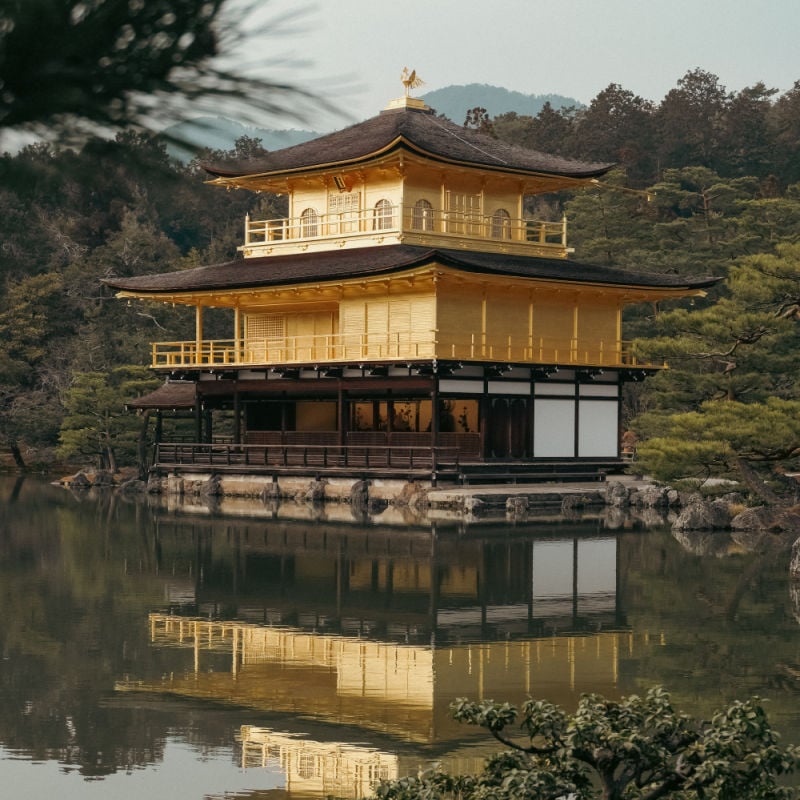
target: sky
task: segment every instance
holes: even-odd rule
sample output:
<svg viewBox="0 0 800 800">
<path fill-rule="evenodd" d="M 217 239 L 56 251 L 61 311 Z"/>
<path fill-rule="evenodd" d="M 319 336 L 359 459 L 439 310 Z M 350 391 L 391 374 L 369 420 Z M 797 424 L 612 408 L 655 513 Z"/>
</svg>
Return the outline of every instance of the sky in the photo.
<svg viewBox="0 0 800 800">
<path fill-rule="evenodd" d="M 248 56 L 271 73 L 318 94 L 342 112 L 342 117 L 327 115 L 315 108 L 305 123 L 289 122 L 285 126 L 329 130 L 376 115 L 390 100 L 404 94 L 399 77 L 404 66 L 415 70 L 425 83 L 414 95 L 453 84 L 483 83 L 531 94 L 560 94 L 587 104 L 612 82 L 657 104 L 688 70 L 700 68 L 716 75 L 727 90 L 735 92 L 761 81 L 783 94 L 800 78 L 800 4 L 799 0 L 504 0 L 262 0 L 256 13 L 259 22 L 268 22 L 276 31 L 262 38 L 258 53 L 250 44 Z"/>
</svg>

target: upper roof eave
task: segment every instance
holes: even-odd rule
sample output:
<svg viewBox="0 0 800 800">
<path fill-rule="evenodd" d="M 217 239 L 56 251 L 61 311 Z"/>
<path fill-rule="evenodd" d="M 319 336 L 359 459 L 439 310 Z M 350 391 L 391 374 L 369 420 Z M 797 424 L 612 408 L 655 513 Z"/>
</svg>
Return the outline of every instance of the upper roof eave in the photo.
<svg viewBox="0 0 800 800">
<path fill-rule="evenodd" d="M 271 177 L 360 164 L 386 153 L 399 146 L 405 146 L 429 158 L 478 168 L 562 177 L 588 178 L 601 176 L 615 165 L 610 163 L 582 162 L 513 145 L 474 130 L 467 129 L 418 109 L 389 110 L 362 122 L 312 140 L 268 153 L 260 159 L 236 164 L 203 164 L 204 169 L 224 183 L 237 178 Z"/>
<path fill-rule="evenodd" d="M 266 180 L 287 178 L 295 175 L 315 173 L 358 167 L 399 150 L 403 149 L 435 162 L 488 171 L 532 177 L 580 181 L 584 181 L 602 177 L 617 164 L 613 163 L 595 165 L 581 171 L 575 170 L 570 172 L 554 170 L 535 169 L 502 165 L 480 164 L 446 156 L 430 151 L 418 146 L 402 135 L 384 147 L 361 156 L 316 164 L 312 167 L 304 166 L 252 173 L 239 170 L 226 170 L 207 165 L 202 168 L 215 177 L 207 182 L 211 184 L 224 184 L 238 180 L 255 182 L 261 179 Z"/>
</svg>

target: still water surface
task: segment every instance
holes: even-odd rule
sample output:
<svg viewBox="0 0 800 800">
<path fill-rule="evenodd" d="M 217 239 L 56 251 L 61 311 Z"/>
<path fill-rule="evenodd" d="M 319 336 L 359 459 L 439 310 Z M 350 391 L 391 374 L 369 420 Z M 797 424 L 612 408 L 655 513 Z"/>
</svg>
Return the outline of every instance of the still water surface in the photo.
<svg viewBox="0 0 800 800">
<path fill-rule="evenodd" d="M 451 771 L 477 769 L 492 747 L 481 734 L 449 719 L 448 704 L 459 696 L 519 701 L 537 695 L 573 708 L 581 693 L 592 691 L 616 697 L 664 684 L 679 708 L 703 717 L 734 697 L 766 697 L 770 719 L 788 741 L 800 742 L 800 601 L 788 578 L 788 554 L 759 548 L 750 538 L 703 534 L 676 539 L 665 526 L 647 527 L 641 521 L 597 519 L 406 526 L 373 520 L 342 522 L 332 512 L 312 512 L 259 508 L 226 516 L 206 507 L 190 509 L 106 494 L 77 496 L 39 481 L 0 478 L 0 787 L 7 798 L 244 798 L 365 797 L 376 779 L 414 773 L 435 761 Z"/>
</svg>

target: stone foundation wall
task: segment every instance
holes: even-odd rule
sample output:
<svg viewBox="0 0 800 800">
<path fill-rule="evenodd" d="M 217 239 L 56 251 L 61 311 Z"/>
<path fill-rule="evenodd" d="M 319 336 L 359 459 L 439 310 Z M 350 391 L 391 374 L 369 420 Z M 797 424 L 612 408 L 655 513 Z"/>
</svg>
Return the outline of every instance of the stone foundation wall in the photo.
<svg viewBox="0 0 800 800">
<path fill-rule="evenodd" d="M 237 475 L 219 475 L 201 472 L 150 478 L 147 487 L 148 492 L 176 496 L 191 496 L 206 497 L 219 496 L 270 499 L 290 499 L 312 501 L 381 504 L 404 504 L 410 496 L 414 496 L 431 488 L 430 482 L 413 482 L 393 479 L 323 478 L 318 480 L 309 476 L 279 476 L 275 479 L 271 476 Z"/>
</svg>

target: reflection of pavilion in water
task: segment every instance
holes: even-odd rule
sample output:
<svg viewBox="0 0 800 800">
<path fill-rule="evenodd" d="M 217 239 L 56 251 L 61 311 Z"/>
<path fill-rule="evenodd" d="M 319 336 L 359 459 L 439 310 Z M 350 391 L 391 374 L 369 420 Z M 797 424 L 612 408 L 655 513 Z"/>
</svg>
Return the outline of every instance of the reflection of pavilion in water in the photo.
<svg viewBox="0 0 800 800">
<path fill-rule="evenodd" d="M 310 527 L 222 526 L 223 530 L 193 530 L 198 576 L 193 607 L 149 616 L 153 646 L 187 654 L 178 669 L 154 682 L 119 685 L 125 688 L 224 702 L 257 712 L 275 714 L 300 726 L 310 740 L 269 729 L 242 727 L 243 764 L 279 767 L 292 793 L 362 797 L 382 770 L 390 777 L 413 773 L 433 758 L 451 770 L 478 769 L 487 752 L 485 733 L 460 726 L 450 718 L 449 703 L 462 696 L 520 702 L 529 696 L 542 697 L 571 709 L 584 691 L 618 695 L 619 662 L 649 647 L 648 639 L 628 631 L 618 604 L 618 540 L 594 534 L 531 539 L 506 532 L 479 538 L 415 536 L 363 536 Z M 168 567 L 171 537 L 161 530 L 162 560 Z"/>
<path fill-rule="evenodd" d="M 362 798 L 371 795 L 375 784 L 381 781 L 399 778 L 399 756 L 364 746 L 314 741 L 260 727 L 246 725 L 241 728 L 242 768 L 262 767 L 280 770 L 285 777 L 285 789 L 289 794 L 333 797 Z"/>
<path fill-rule="evenodd" d="M 438 642 L 625 629 L 625 618 L 618 606 L 617 539 L 585 526 L 559 525 L 557 538 L 537 528 L 535 538 L 526 531 L 504 525 L 472 537 L 410 528 L 399 537 L 397 531 L 371 526 L 310 525 L 302 522 L 180 521 L 159 520 L 158 542 L 161 572 L 176 572 L 176 548 L 193 548 L 191 572 L 196 582 L 169 598 L 186 613 L 193 604 L 202 615 L 222 616 L 341 634 L 429 642 L 432 636 Z"/>
</svg>

